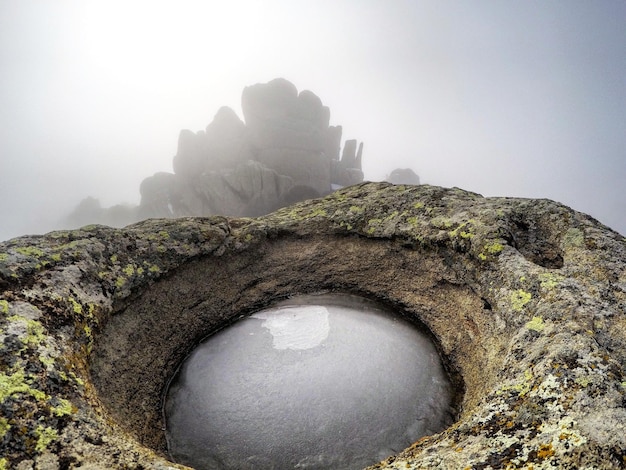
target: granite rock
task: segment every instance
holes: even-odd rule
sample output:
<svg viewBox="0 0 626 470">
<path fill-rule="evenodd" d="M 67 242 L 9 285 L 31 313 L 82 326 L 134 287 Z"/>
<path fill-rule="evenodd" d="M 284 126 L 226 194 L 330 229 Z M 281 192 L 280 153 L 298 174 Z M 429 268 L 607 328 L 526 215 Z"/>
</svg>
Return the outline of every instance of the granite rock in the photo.
<svg viewBox="0 0 626 470">
<path fill-rule="evenodd" d="M 142 200 L 137 212 L 142 218 L 221 215 L 236 216 L 256 216 L 285 205 L 301 192 L 313 197 L 327 195 L 332 189 L 364 181 L 361 168 L 362 144 L 357 152 L 356 141 L 347 141 L 340 159 L 342 126 L 329 126 L 330 112 L 318 96 L 309 90 L 298 91 L 294 84 L 284 79 L 276 79 L 269 82 L 246 87 L 242 94 L 242 106 L 245 122 L 241 121 L 230 107 L 222 107 L 204 131 L 181 130 L 179 137 L 177 153 L 173 159 L 174 174 L 158 173 L 145 179 L 141 185 Z M 276 173 L 280 183 L 267 185 L 250 184 L 250 167 L 255 164 L 262 166 L 256 173 L 268 175 Z M 250 196 L 251 189 L 260 191 Z"/>
<path fill-rule="evenodd" d="M 59 468 L 182 468 L 166 458 L 161 407 L 162 393 L 179 363 L 202 338 L 243 316 L 295 294 L 342 292 L 373 298 L 424 324 L 432 333 L 457 390 L 457 417 L 450 427 L 417 443 L 371 468 L 382 469 L 450 468 L 590 468 L 617 469 L 626 467 L 626 285 L 626 239 L 590 217 L 545 199 L 487 198 L 460 189 L 368 183 L 357 185 L 253 219 L 216 217 L 148 220 L 119 230 L 102 226 L 17 238 L 0 244 L 0 468 L 34 467 Z"/>
</svg>

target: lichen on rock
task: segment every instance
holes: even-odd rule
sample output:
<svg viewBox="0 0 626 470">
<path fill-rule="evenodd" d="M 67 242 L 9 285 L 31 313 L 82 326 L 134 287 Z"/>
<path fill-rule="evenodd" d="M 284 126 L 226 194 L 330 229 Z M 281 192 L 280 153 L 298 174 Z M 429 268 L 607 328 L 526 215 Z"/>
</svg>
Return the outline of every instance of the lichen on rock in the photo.
<svg viewBox="0 0 626 470">
<path fill-rule="evenodd" d="M 622 430 L 626 417 L 626 240 L 591 218 L 552 201 L 485 197 L 455 188 L 370 183 L 357 185 L 253 219 L 216 217 L 148 220 L 119 230 L 101 226 L 16 238 L 0 245 L 0 468 L 28 467 L 65 468 L 179 468 L 167 459 L 161 409 L 163 391 L 181 361 L 201 339 L 262 307 L 295 294 L 337 292 L 358 294 L 385 303 L 428 327 L 458 389 L 456 422 L 443 432 L 426 437 L 371 469 L 452 468 L 626 468 L 626 437 Z"/>
</svg>

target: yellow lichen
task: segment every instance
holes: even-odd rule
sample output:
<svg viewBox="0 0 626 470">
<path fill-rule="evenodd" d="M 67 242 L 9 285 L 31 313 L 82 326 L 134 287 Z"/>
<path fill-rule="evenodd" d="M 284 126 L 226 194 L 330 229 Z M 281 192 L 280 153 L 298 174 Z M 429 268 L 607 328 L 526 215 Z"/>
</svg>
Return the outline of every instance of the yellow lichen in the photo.
<svg viewBox="0 0 626 470">
<path fill-rule="evenodd" d="M 23 370 L 18 370 L 9 375 L 0 372 L 0 403 L 1 403 L 8 398 L 17 394 L 27 394 L 39 401 L 47 400 L 48 396 L 43 392 L 33 388 L 29 384 Z"/>
<path fill-rule="evenodd" d="M 431 223 L 435 228 L 442 229 L 449 229 L 453 226 L 453 222 L 449 219 L 439 216 L 432 219 L 431 218 Z"/>
<path fill-rule="evenodd" d="M 34 247 L 19 247 L 15 250 L 19 253 L 25 256 L 27 256 L 40 257 L 44 255 L 44 253 L 41 249 Z"/>
<path fill-rule="evenodd" d="M 69 297 L 68 299 L 72 307 L 73 312 L 77 314 L 81 314 L 82 312 L 82 308 L 81 304 L 76 301 L 73 297 Z"/>
<path fill-rule="evenodd" d="M 309 219 L 317 217 L 328 217 L 326 210 L 318 208 L 317 208 L 308 214 L 302 217 L 304 219 Z"/>
<path fill-rule="evenodd" d="M 550 290 L 557 286 L 562 280 L 563 276 L 558 275 L 551 273 L 543 273 L 539 275 L 540 285 L 543 289 Z"/>
<path fill-rule="evenodd" d="M 123 272 L 129 277 L 134 275 L 135 271 L 135 269 L 133 265 L 130 264 L 125 267 L 124 266 Z"/>
<path fill-rule="evenodd" d="M 537 331 L 535 332 L 540 332 L 544 330 L 545 326 L 545 324 L 541 316 L 534 316 L 530 321 L 526 323 L 526 327 L 530 330 Z"/>
<path fill-rule="evenodd" d="M 9 312 L 9 305 L 8 301 L 4 300 L 0 300 L 0 313 L 4 313 L 5 314 Z"/>
<path fill-rule="evenodd" d="M 19 316 L 14 315 L 7 318 L 8 321 L 13 322 L 19 322 L 23 324 L 26 328 L 26 335 L 22 339 L 22 343 L 36 346 L 45 341 L 44 328 L 40 322 Z"/>
<path fill-rule="evenodd" d="M 59 404 L 51 408 L 52 413 L 56 416 L 60 417 L 68 415 L 73 413 L 73 407 L 70 401 L 62 398 L 58 398 L 57 400 Z"/>
<path fill-rule="evenodd" d="M 39 452 L 43 452 L 52 442 L 58 438 L 58 432 L 53 428 L 49 427 L 45 427 L 40 425 L 35 430 L 35 435 L 37 438 L 37 442 L 35 448 L 35 450 Z"/>
<path fill-rule="evenodd" d="M 364 210 L 362 207 L 354 206 L 354 205 L 350 207 L 349 210 L 351 213 L 360 214 L 364 212 Z"/>
<path fill-rule="evenodd" d="M 489 254 L 494 255 L 498 254 L 502 251 L 503 251 L 504 247 L 503 245 L 497 242 L 492 242 L 494 243 L 489 243 L 484 246 L 483 250 L 487 252 Z"/>
<path fill-rule="evenodd" d="M 531 300 L 532 296 L 529 292 L 525 292 L 524 290 L 519 289 L 511 293 L 510 300 L 512 307 L 514 311 L 521 311 L 526 304 Z"/>
<path fill-rule="evenodd" d="M 0 470 L 4 470 L 8 469 L 8 460 L 5 458 L 0 458 Z"/>
<path fill-rule="evenodd" d="M 478 258 L 482 261 L 486 261 L 491 256 L 498 256 L 504 249 L 504 245 L 498 242 L 489 242 L 484 245 L 482 252 L 478 254 Z"/>
<path fill-rule="evenodd" d="M 4 437 L 10 428 L 11 427 L 9 424 L 8 419 L 1 417 L 0 418 L 0 441 Z"/>
<path fill-rule="evenodd" d="M 570 248 L 581 247 L 584 242 L 584 233 L 580 229 L 574 228 L 570 228 L 566 233 L 564 237 L 562 243 L 564 248 Z"/>
<path fill-rule="evenodd" d="M 452 238 L 455 238 L 459 236 L 464 239 L 470 239 L 474 237 L 474 234 L 472 233 L 473 225 L 476 223 L 474 219 L 470 219 L 460 225 L 455 229 L 449 232 L 449 236 Z"/>
</svg>

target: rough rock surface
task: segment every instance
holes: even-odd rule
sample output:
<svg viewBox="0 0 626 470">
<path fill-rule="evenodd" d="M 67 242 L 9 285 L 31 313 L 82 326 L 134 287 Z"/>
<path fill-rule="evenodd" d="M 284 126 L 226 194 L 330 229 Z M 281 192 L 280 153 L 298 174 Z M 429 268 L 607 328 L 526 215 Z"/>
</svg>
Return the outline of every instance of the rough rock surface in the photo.
<svg viewBox="0 0 626 470">
<path fill-rule="evenodd" d="M 201 338 L 247 314 L 296 293 L 343 292 L 365 296 L 390 305 L 429 327 L 459 389 L 457 422 L 373 467 L 381 469 L 442 468 L 560 468 L 626 468 L 626 459 L 626 239 L 583 214 L 549 200 L 487 198 L 457 189 L 378 183 L 348 187 L 319 200 L 301 203 L 257 219 L 200 218 L 149 220 L 120 230 L 99 226 L 14 239 L 0 245 L 0 468 L 178 468 L 165 455 L 161 404 L 163 390 L 177 365 Z"/>
</svg>

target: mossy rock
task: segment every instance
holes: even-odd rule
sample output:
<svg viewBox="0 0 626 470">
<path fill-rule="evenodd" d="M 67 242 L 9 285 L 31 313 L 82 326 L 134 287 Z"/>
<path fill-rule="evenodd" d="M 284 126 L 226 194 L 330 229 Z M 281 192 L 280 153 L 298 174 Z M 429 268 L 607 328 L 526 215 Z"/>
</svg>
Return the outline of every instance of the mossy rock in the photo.
<svg viewBox="0 0 626 470">
<path fill-rule="evenodd" d="M 167 383 L 181 361 L 201 339 L 241 317 L 290 295 L 320 292 L 347 292 L 375 299 L 422 323 L 431 331 L 458 391 L 456 422 L 447 430 L 426 438 L 371 468 L 624 468 L 626 464 L 626 268 L 626 239 L 587 216 L 550 200 L 488 198 L 458 189 L 368 183 L 350 187 L 318 200 L 307 201 L 257 219 L 197 218 L 145 221 L 120 230 L 101 226 L 17 238 L 0 244 L 0 468 L 180 468 L 166 456 L 161 403 Z"/>
</svg>

